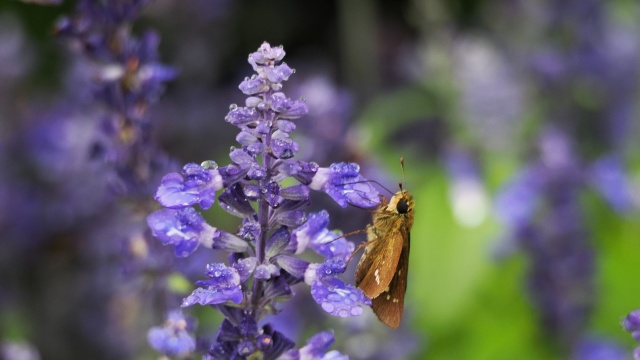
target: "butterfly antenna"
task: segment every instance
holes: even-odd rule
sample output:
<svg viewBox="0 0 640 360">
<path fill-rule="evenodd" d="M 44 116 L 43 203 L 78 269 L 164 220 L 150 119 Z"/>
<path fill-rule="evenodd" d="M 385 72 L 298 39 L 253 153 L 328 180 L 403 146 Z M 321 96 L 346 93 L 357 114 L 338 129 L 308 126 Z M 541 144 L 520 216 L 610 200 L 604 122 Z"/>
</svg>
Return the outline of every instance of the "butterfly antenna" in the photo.
<svg viewBox="0 0 640 360">
<path fill-rule="evenodd" d="M 405 175 L 404 170 L 404 158 L 402 157 L 401 156 L 400 161 L 401 169 L 403 180 L 404 181 L 399 183 L 399 187 L 401 191 L 405 191 L 403 189 L 403 183 L 406 183 Z"/>
</svg>

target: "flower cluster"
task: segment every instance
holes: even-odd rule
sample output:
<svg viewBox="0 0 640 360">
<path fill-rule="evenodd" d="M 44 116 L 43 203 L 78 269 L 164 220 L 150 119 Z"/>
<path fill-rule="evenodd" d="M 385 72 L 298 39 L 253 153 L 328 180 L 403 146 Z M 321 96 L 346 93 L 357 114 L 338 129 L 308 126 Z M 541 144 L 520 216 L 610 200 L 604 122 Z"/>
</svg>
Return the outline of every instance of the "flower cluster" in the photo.
<svg viewBox="0 0 640 360">
<path fill-rule="evenodd" d="M 355 246 L 338 232 L 328 230 L 329 217 L 326 211 L 307 214 L 302 210 L 310 204 L 310 189 L 325 192 L 341 206 L 353 205 L 368 208 L 378 205 L 379 197 L 377 191 L 361 177 L 357 163 L 338 163 L 322 169 L 318 164 L 293 159 L 300 146 L 289 136 L 296 126 L 294 121 L 308 112 L 305 101 L 288 98 L 282 91 L 282 84 L 295 72 L 282 60 L 285 54 L 283 48 L 264 43 L 248 59 L 256 74 L 242 82 L 238 88 L 248 96 L 243 107 L 232 104 L 225 120 L 241 129 L 236 138 L 241 147 L 231 147 L 229 165 L 219 166 L 213 161 L 185 165 L 181 174 L 171 173 L 164 177 L 155 197 L 165 208 L 149 215 L 147 219 L 153 234 L 164 244 L 175 245 L 175 256 L 187 257 L 200 246 L 228 252 L 229 263 L 211 263 L 206 268 L 207 280 L 196 282 L 200 287 L 183 300 L 182 306 L 212 305 L 226 316 L 216 339 L 205 359 L 217 359 L 258 357 L 271 360 L 278 357 L 319 359 L 333 341 L 332 333 L 321 333 L 312 338 L 305 347 L 295 351 L 293 342 L 268 324 L 260 325 L 260 319 L 279 312 L 278 303 L 294 296 L 291 286 L 303 282 L 310 286 L 312 297 L 328 314 L 340 317 L 358 316 L 370 301 L 360 290 L 339 279 Z M 242 226 L 233 234 L 207 224 L 195 207 L 206 210 L 217 201 L 225 211 L 242 219 Z M 323 262 L 311 263 L 296 256 L 309 248 L 324 258 Z"/>
<path fill-rule="evenodd" d="M 149 183 L 154 173 L 166 165 L 166 158 L 153 148 L 150 138 L 151 125 L 149 120 L 148 107 L 156 101 L 164 90 L 164 83 L 174 78 L 177 74 L 176 70 L 158 62 L 158 52 L 159 36 L 150 30 L 138 38 L 131 34 L 131 22 L 137 17 L 149 0 L 102 1 L 83 0 L 78 3 L 78 10 L 74 16 L 61 19 L 56 26 L 56 33 L 70 40 L 72 48 L 81 54 L 94 70 L 92 95 L 99 99 L 106 110 L 101 119 L 102 133 L 94 145 L 93 157 L 101 160 L 112 166 L 116 174 L 116 178 L 112 186 L 121 192 L 130 192 Z"/>
</svg>

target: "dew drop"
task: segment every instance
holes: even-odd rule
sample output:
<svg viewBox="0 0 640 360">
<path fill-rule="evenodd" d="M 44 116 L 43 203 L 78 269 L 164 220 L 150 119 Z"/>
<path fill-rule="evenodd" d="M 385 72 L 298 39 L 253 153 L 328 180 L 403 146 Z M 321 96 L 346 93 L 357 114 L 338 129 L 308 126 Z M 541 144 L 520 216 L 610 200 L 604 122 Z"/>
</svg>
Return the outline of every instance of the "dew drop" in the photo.
<svg viewBox="0 0 640 360">
<path fill-rule="evenodd" d="M 335 306 L 332 304 L 328 302 L 323 302 L 321 305 L 321 306 L 326 312 L 331 313 L 335 310 Z"/>
<path fill-rule="evenodd" d="M 353 307 L 355 308 L 352 308 L 350 312 L 351 312 L 352 316 L 358 316 L 362 314 L 362 308 L 358 307 Z"/>
<path fill-rule="evenodd" d="M 338 314 L 339 317 L 348 317 L 349 315 L 348 311 L 345 309 L 343 309 L 339 311 Z"/>
<path fill-rule="evenodd" d="M 232 104 L 230 104 L 229 109 L 230 110 L 232 111 L 237 109 L 238 107 L 238 105 L 234 103 Z"/>
</svg>

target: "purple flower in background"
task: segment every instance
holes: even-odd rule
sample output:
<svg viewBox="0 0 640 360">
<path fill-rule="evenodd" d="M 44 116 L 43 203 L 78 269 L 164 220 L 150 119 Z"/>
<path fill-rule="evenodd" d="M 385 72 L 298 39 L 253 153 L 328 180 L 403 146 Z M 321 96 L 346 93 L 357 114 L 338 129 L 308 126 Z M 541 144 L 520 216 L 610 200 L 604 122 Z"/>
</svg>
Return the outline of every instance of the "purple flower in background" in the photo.
<svg viewBox="0 0 640 360">
<path fill-rule="evenodd" d="M 627 354 L 622 347 L 615 343 L 601 339 L 591 337 L 582 340 L 576 347 L 572 355 L 572 359 L 579 360 L 624 360 L 628 359 Z"/>
<path fill-rule="evenodd" d="M 152 128 L 148 108 L 156 102 L 164 90 L 164 84 L 176 77 L 177 73 L 175 69 L 160 63 L 158 54 L 159 36 L 152 31 L 148 31 L 138 38 L 131 33 L 130 22 L 138 17 L 149 0 L 129 0 L 114 2 L 83 0 L 77 4 L 77 12 L 72 16 L 61 19 L 56 26 L 56 33 L 68 39 L 72 49 L 81 55 L 83 59 L 91 64 L 94 71 L 90 92 L 104 107 L 101 114 L 93 117 L 100 125 L 101 133 L 97 134 L 92 153 L 93 158 L 99 159 L 112 168 L 116 175 L 112 188 L 120 192 L 147 192 L 150 181 L 161 171 L 166 171 L 167 163 L 165 156 L 156 149 L 150 140 Z"/>
<path fill-rule="evenodd" d="M 337 351 L 328 351 L 334 341 L 334 336 L 332 332 L 327 331 L 316 334 L 309 339 L 306 345 L 298 350 L 290 350 L 279 359 L 282 360 L 339 360 L 348 360 L 348 356 L 342 354 Z"/>
<path fill-rule="evenodd" d="M 527 287 L 543 327 L 554 340 L 566 347 L 572 348 L 580 341 L 593 307 L 594 277 L 595 266 L 594 251 L 584 223 L 579 200 L 579 196 L 586 184 L 583 171 L 573 152 L 569 139 L 559 130 L 549 130 L 541 135 L 539 159 L 528 166 L 509 183 L 498 196 L 496 202 L 498 216 L 507 227 L 511 237 L 526 254 L 529 261 L 529 270 L 527 276 Z"/>
<path fill-rule="evenodd" d="M 194 305 L 212 305 L 226 316 L 216 338 L 205 359 L 249 358 L 275 359 L 281 356 L 305 359 L 343 358 L 336 352 L 326 352 L 333 341 L 331 333 L 322 333 L 311 339 L 308 345 L 298 350 L 291 350 L 295 344 L 268 324 L 260 326 L 260 321 L 268 315 L 277 314 L 281 303 L 295 295 L 290 287 L 303 281 L 310 286 L 312 296 L 324 311 L 334 316 L 345 317 L 359 316 L 371 301 L 358 289 L 338 278 L 346 269 L 346 262 L 355 248 L 354 244 L 341 237 L 341 233 L 328 230 L 329 219 L 327 211 L 309 214 L 303 211 L 310 203 L 310 190 L 324 191 L 343 208 L 350 204 L 365 208 L 375 207 L 379 201 L 379 194 L 360 174 L 358 165 L 354 163 L 336 163 L 324 169 L 315 163 L 293 160 L 301 147 L 288 135 L 297 127 L 294 121 L 308 112 L 305 101 L 288 98 L 282 91 L 283 84 L 294 71 L 281 61 L 285 54 L 283 49 L 265 43 L 248 58 L 256 73 L 238 86 L 248 97 L 243 108 L 233 104 L 224 120 L 241 129 L 236 139 L 241 147 L 231 147 L 229 165 L 219 167 L 212 161 L 185 165 L 182 174 L 173 173 L 165 175 L 155 197 L 165 208 L 148 215 L 147 220 L 154 235 L 164 244 L 174 244 L 176 256 L 186 257 L 199 246 L 227 251 L 229 264 L 217 263 L 208 265 L 206 274 L 210 279 L 196 282 L 200 287 L 183 300 L 183 307 Z M 207 224 L 193 206 L 198 203 L 201 209 L 208 209 L 215 201 L 218 190 L 218 205 L 227 212 L 243 220 L 235 236 Z M 310 248 L 325 259 L 320 263 L 311 263 L 295 256 Z"/>
<path fill-rule="evenodd" d="M 622 323 L 623 328 L 628 332 L 630 332 L 635 341 L 640 342 L 640 310 L 637 309 L 630 312 L 625 318 Z M 633 355 L 635 360 L 640 360 L 640 345 L 634 349 Z"/>
<path fill-rule="evenodd" d="M 195 339 L 192 334 L 195 326 L 195 322 L 192 318 L 185 317 L 180 310 L 174 310 L 169 313 L 165 322 L 162 326 L 153 327 L 148 331 L 147 338 L 150 345 L 157 351 L 167 356 L 174 357 L 183 357 L 193 352 L 196 347 Z"/>
</svg>

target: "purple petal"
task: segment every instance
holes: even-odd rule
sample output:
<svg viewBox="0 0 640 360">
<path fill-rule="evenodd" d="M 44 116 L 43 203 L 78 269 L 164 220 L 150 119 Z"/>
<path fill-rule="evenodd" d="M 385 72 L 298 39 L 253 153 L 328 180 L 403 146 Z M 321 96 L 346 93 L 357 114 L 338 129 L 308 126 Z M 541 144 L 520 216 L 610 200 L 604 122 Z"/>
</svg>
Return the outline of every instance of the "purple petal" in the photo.
<svg viewBox="0 0 640 360">
<path fill-rule="evenodd" d="M 312 337 L 307 341 L 307 345 L 300 349 L 301 357 L 306 358 L 305 356 L 312 359 L 324 359 L 323 357 L 327 351 L 332 345 L 334 341 L 334 337 L 333 332 L 329 331 L 321 332 L 317 334 Z"/>
<path fill-rule="evenodd" d="M 266 245 L 266 253 L 268 258 L 274 257 L 284 251 L 289 243 L 291 235 L 287 227 L 281 227 L 273 232 L 269 238 Z"/>
<path fill-rule="evenodd" d="M 175 173 L 171 173 L 164 176 L 155 197 L 163 206 L 170 208 L 182 208 L 191 206 L 197 203 L 204 209 L 208 209 L 215 202 L 215 192 L 223 188 L 223 179 L 218 171 L 214 162 L 207 162 L 214 165 L 206 168 L 196 164 L 191 163 L 184 166 L 183 171 L 184 178 L 179 174 Z"/>
<path fill-rule="evenodd" d="M 298 210 L 293 210 L 295 211 L 290 211 L 279 213 L 274 217 L 276 222 L 279 224 L 290 227 L 296 227 L 302 225 L 306 220 L 306 215 L 304 211 Z"/>
<path fill-rule="evenodd" d="M 318 170 L 320 169 L 317 163 L 313 162 L 308 163 L 303 161 L 293 160 L 289 159 L 282 162 L 278 168 L 279 171 L 285 175 L 293 177 L 300 182 L 305 185 L 309 185 L 313 180 L 316 175 Z"/>
<path fill-rule="evenodd" d="M 355 249 L 355 245 L 352 241 L 348 241 L 344 238 L 337 238 L 342 235 L 339 235 L 332 232 L 328 232 L 326 237 L 323 240 L 331 239 L 329 240 L 331 241 L 317 244 L 313 242 L 311 246 L 314 251 L 326 258 L 339 258 L 344 261 L 348 260 Z"/>
<path fill-rule="evenodd" d="M 218 288 L 232 287 L 238 285 L 240 282 L 240 278 L 238 273 L 236 269 L 232 267 L 228 267 L 222 263 L 214 263 L 210 264 L 207 264 L 206 271 L 206 275 L 212 280 L 207 280 L 207 286 L 214 286 Z"/>
<path fill-rule="evenodd" d="M 240 281 L 241 283 L 247 280 L 250 275 L 252 274 L 256 267 L 257 263 L 257 259 L 254 257 L 250 257 L 238 260 L 233 266 L 237 271 L 240 277 Z"/>
<path fill-rule="evenodd" d="M 155 196 L 155 199 L 160 202 L 163 206 L 171 208 L 178 208 L 190 206 L 198 202 L 199 196 L 197 189 L 191 189 L 185 190 L 184 185 L 184 181 L 181 175 L 177 173 L 171 173 L 164 176 Z"/>
<path fill-rule="evenodd" d="M 245 218 L 251 217 L 255 214 L 255 210 L 251 206 L 244 193 L 242 186 L 238 183 L 237 183 L 228 188 L 220 195 L 219 200 L 220 206 L 229 213 L 235 216 Z"/>
<path fill-rule="evenodd" d="M 206 305 L 210 305 L 221 304 L 230 301 L 239 304 L 243 298 L 241 288 L 239 285 L 229 289 L 212 289 L 198 288 L 193 291 L 192 294 L 185 298 L 182 303 L 181 307 L 187 307 L 195 304 Z"/>
<path fill-rule="evenodd" d="M 301 253 L 313 242 L 319 243 L 322 241 L 314 239 L 323 239 L 330 232 L 327 228 L 329 221 L 329 214 L 324 210 L 317 213 L 310 213 L 307 218 L 307 221 L 293 232 L 290 244 L 290 246 L 296 246 L 290 250 L 296 253 Z"/>
<path fill-rule="evenodd" d="M 279 159 L 288 159 L 293 157 L 299 150 L 299 145 L 294 141 L 285 133 L 281 131 L 276 131 L 273 135 L 271 143 L 271 148 L 275 157 Z"/>
<path fill-rule="evenodd" d="M 230 152 L 230 158 L 234 163 L 238 165 L 242 168 L 248 168 L 253 165 L 258 165 L 256 159 L 250 155 L 243 149 L 235 149 Z"/>
<path fill-rule="evenodd" d="M 371 306 L 371 300 L 364 295 L 364 293 L 351 284 L 345 283 L 340 279 L 332 277 L 327 277 L 317 281 L 312 285 L 311 294 L 315 301 L 321 306 L 324 311 L 334 316 L 345 317 L 360 316 L 363 311 L 362 306 Z"/>
<path fill-rule="evenodd" d="M 294 131 L 296 127 L 295 123 L 287 120 L 280 120 L 276 121 L 276 128 L 281 131 L 286 133 L 290 133 Z"/>
<path fill-rule="evenodd" d="M 175 255 L 178 257 L 185 257 L 194 252 L 200 243 L 206 243 L 208 239 L 218 236 L 219 231 L 205 223 L 201 216 L 192 208 L 180 209 L 182 210 L 163 209 L 150 214 L 147 218 L 147 222 L 154 236 L 158 238 L 164 245 L 175 245 Z"/>
<path fill-rule="evenodd" d="M 206 246 L 212 249 L 220 250 L 228 252 L 244 252 L 248 250 L 248 245 L 246 241 L 232 234 L 222 231 L 218 230 L 211 239 L 211 241 L 201 239 L 201 243 Z"/>
<path fill-rule="evenodd" d="M 265 92 L 269 90 L 269 86 L 267 82 L 263 79 L 254 75 L 252 78 L 245 79 L 239 86 L 239 88 L 244 94 L 248 95 L 252 95 Z"/>
<path fill-rule="evenodd" d="M 288 80 L 289 76 L 294 72 L 285 62 L 280 65 L 276 66 L 272 68 L 267 68 L 267 76 L 268 80 L 274 83 L 279 83 Z"/>
<path fill-rule="evenodd" d="M 340 206 L 345 207 L 349 204 L 363 208 L 370 208 L 379 205 L 379 194 L 375 188 L 359 175 L 359 165 L 352 163 L 334 163 L 328 168 L 319 168 L 308 187 L 314 190 L 320 190 L 325 192 L 333 198 Z"/>
<path fill-rule="evenodd" d="M 238 107 L 233 107 L 226 116 L 225 120 L 230 123 L 237 126 L 245 126 L 249 124 L 254 123 L 258 121 L 260 117 L 259 113 L 254 108 Z"/>
<path fill-rule="evenodd" d="M 284 270 L 296 278 L 301 279 L 305 277 L 305 273 L 310 265 L 307 261 L 290 256 L 281 255 L 276 258 L 276 263 Z"/>
</svg>

